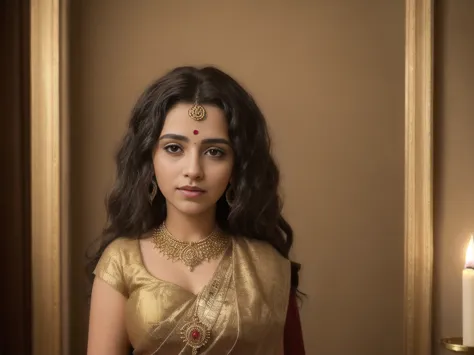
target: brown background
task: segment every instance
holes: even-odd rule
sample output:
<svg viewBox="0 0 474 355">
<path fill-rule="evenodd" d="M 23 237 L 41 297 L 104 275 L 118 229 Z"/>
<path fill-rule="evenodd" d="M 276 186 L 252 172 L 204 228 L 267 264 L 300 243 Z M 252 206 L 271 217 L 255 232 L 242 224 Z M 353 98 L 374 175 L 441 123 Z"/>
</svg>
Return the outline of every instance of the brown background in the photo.
<svg viewBox="0 0 474 355">
<path fill-rule="evenodd" d="M 0 201 L 0 224 L 2 228 L 0 267 L 4 289 L 0 294 L 0 320 L 2 324 L 0 335 L 0 354 L 30 354 L 32 349 L 31 314 L 31 241 L 30 208 L 31 204 L 29 187 L 30 183 L 29 175 L 30 171 L 29 137 L 30 129 L 29 119 L 30 115 L 29 48 L 29 1 L 0 1 Z"/>
<path fill-rule="evenodd" d="M 435 186 L 434 196 L 435 206 L 434 241 L 435 245 L 434 266 L 434 306 L 433 310 L 435 354 L 450 354 L 446 350 L 442 350 L 438 344 L 440 337 L 462 336 L 462 294 L 461 277 L 465 259 L 465 253 L 470 234 L 474 233 L 474 75 L 474 0 L 445 0 L 436 2 L 435 63 L 435 95 L 434 106 L 435 138 L 434 166 Z"/>
<path fill-rule="evenodd" d="M 113 154 L 122 135 L 134 100 L 149 82 L 174 66 L 212 64 L 226 70 L 250 90 L 266 115 L 275 141 L 275 153 L 282 171 L 286 214 L 296 233 L 295 257 L 303 264 L 301 289 L 309 295 L 301 311 L 308 354 L 374 354 L 399 355 L 402 351 L 404 243 L 404 0 L 342 1 L 166 1 L 84 0 L 71 3 L 71 63 L 71 209 L 72 213 L 71 268 L 71 355 L 85 354 L 87 313 L 83 264 L 85 248 L 100 232 L 105 220 L 103 201 L 114 177 Z"/>
</svg>

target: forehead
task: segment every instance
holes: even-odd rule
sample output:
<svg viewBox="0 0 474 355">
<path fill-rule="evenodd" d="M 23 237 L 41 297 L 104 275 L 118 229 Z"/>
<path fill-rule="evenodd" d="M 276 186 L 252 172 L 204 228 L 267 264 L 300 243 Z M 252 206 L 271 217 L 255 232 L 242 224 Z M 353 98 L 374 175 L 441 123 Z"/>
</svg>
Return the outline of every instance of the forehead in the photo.
<svg viewBox="0 0 474 355">
<path fill-rule="evenodd" d="M 196 121 L 188 116 L 188 111 L 192 106 L 192 104 L 184 103 L 177 103 L 168 113 L 165 120 L 162 132 L 162 135 L 170 133 L 188 136 L 192 136 L 194 130 L 198 130 L 199 132 L 198 136 L 211 137 L 228 137 L 228 125 L 223 111 L 218 107 L 211 105 L 202 105 L 206 111 L 206 119 L 201 121 Z"/>
</svg>

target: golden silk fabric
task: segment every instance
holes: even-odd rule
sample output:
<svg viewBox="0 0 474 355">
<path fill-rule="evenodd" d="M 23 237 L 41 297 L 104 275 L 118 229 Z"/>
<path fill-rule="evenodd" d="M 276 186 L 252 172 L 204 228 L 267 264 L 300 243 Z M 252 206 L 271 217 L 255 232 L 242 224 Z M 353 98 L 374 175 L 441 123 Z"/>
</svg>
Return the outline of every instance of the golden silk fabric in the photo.
<svg viewBox="0 0 474 355">
<path fill-rule="evenodd" d="M 175 284 L 157 279 L 148 272 L 143 263 L 138 239 L 120 238 L 108 246 L 101 258 L 95 271 L 96 275 L 127 297 L 126 310 L 126 326 L 130 341 L 137 355 L 154 354 L 192 354 L 192 348 L 183 342 L 180 332 L 182 327 L 191 320 L 196 311 L 201 322 L 211 329 L 210 339 L 206 345 L 199 349 L 198 354 L 219 355 L 230 353 L 252 355 L 252 354 L 279 355 L 283 353 L 283 334 L 290 289 L 290 262 L 284 258 L 269 244 L 259 241 L 235 237 L 208 285 L 197 296 Z"/>
</svg>

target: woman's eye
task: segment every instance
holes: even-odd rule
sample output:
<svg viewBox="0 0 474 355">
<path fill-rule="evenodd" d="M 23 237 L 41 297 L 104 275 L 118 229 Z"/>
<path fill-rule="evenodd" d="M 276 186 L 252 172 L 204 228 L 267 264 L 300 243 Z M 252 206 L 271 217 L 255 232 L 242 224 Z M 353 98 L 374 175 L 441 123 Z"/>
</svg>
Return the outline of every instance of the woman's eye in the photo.
<svg viewBox="0 0 474 355">
<path fill-rule="evenodd" d="M 214 148 L 211 148 L 205 153 L 213 157 L 221 157 L 225 154 L 222 150 Z"/>
<path fill-rule="evenodd" d="M 179 153 L 181 151 L 181 147 L 179 145 L 173 144 L 171 145 L 169 145 L 164 148 L 167 152 L 174 154 Z"/>
</svg>

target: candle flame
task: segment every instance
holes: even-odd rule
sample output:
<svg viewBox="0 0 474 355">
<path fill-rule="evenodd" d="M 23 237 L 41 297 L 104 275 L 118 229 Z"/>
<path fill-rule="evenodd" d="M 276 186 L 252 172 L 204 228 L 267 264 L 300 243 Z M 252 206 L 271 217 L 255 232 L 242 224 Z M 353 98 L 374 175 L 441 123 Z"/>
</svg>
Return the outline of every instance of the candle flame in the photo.
<svg viewBox="0 0 474 355">
<path fill-rule="evenodd" d="M 465 268 L 473 268 L 474 270 L 474 238 L 472 234 L 466 252 L 465 264 Z"/>
</svg>

